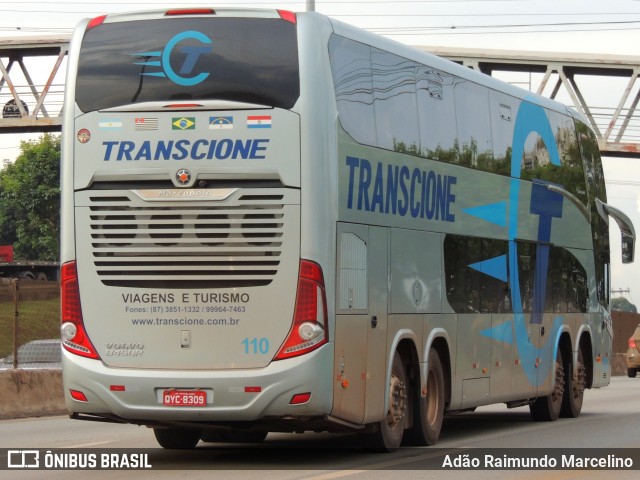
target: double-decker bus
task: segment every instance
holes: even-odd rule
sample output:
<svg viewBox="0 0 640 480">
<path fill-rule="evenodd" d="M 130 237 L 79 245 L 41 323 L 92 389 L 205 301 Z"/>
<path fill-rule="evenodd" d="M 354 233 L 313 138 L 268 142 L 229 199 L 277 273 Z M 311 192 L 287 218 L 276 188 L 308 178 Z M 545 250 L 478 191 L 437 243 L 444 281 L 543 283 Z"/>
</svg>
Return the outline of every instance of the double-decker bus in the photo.
<svg viewBox="0 0 640 480">
<path fill-rule="evenodd" d="M 534 420 L 551 420 L 580 414 L 585 390 L 608 385 L 611 369 L 609 217 L 621 227 L 624 262 L 633 261 L 635 233 L 626 215 L 608 205 L 597 141 L 582 117 L 566 107 L 445 60 L 314 13 L 221 9 L 178 9 L 102 16 L 79 24 L 71 40 L 64 117 L 62 175 L 62 305 L 63 373 L 66 402 L 72 418 L 147 425 L 164 448 L 190 448 L 202 441 L 261 441 L 270 432 L 306 431 L 357 432 L 373 449 L 394 450 L 402 444 L 431 445 L 437 441 L 445 414 L 495 403 L 529 407 Z"/>
</svg>

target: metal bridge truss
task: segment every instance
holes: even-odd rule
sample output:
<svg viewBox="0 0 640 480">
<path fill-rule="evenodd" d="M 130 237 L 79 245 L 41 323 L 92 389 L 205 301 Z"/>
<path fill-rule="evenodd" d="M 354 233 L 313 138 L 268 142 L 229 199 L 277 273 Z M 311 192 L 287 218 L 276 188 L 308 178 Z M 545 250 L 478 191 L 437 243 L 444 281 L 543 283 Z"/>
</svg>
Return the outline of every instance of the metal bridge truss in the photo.
<svg viewBox="0 0 640 480">
<path fill-rule="evenodd" d="M 539 94 L 571 104 L 586 117 L 596 133 L 602 153 L 611 156 L 640 157 L 640 113 L 638 109 L 640 101 L 640 57 L 628 56 L 523 52 L 435 47 L 419 47 L 425 50 L 482 72 L 522 86 Z M 62 122 L 62 108 L 64 96 L 64 80 L 69 37 L 22 37 L 0 40 L 0 106 L 2 113 L 0 120 L 0 133 L 10 133 L 44 131 L 60 131 Z"/>
<path fill-rule="evenodd" d="M 640 112 L 637 107 L 640 102 L 640 57 L 608 55 L 528 52 L 432 47 L 420 47 L 425 50 L 493 76 L 519 85 L 536 93 L 571 105 L 587 119 L 597 136 L 601 153 L 610 156 L 640 157 Z"/>
<path fill-rule="evenodd" d="M 0 39 L 0 108 L 2 112 L 0 119 L 0 133 L 13 133 L 61 130 L 66 58 L 69 45 L 69 38 L 39 37 L 20 37 L 13 39 Z"/>
</svg>

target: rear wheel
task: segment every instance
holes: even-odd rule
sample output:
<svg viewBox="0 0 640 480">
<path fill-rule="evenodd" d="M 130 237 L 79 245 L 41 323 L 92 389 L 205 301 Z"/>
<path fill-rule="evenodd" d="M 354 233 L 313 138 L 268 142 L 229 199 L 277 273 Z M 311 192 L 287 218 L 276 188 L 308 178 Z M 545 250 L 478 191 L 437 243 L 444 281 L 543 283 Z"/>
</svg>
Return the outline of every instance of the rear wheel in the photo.
<svg viewBox="0 0 640 480">
<path fill-rule="evenodd" d="M 422 396 L 419 391 L 414 401 L 414 423 L 412 428 L 407 432 L 409 442 L 413 445 L 434 445 L 437 441 L 439 437 L 442 425 L 444 414 L 445 390 L 444 375 L 440 358 L 438 354 L 434 349 L 429 352 L 426 391 L 426 395 Z"/>
<path fill-rule="evenodd" d="M 628 368 L 628 377 L 631 378 L 635 378 L 637 373 L 637 369 L 635 368 Z"/>
<path fill-rule="evenodd" d="M 585 368 L 582 350 L 580 347 L 578 354 L 576 368 L 573 368 L 572 362 L 567 362 L 564 367 L 565 369 L 565 379 L 566 379 L 561 412 L 561 417 L 575 418 L 579 416 L 582 408 L 587 381 L 586 366 Z"/>
<path fill-rule="evenodd" d="M 368 445 L 371 449 L 379 451 L 390 452 L 396 450 L 401 444 L 405 428 L 408 409 L 408 393 L 405 370 L 399 352 L 395 352 L 393 359 L 388 392 L 388 408 L 386 418 L 380 422 L 376 432 L 368 435 Z"/>
<path fill-rule="evenodd" d="M 154 433 L 157 441 L 163 448 L 170 449 L 191 449 L 195 447 L 199 441 L 202 433 L 200 430 L 192 429 L 168 428 L 154 428 Z"/>
<path fill-rule="evenodd" d="M 536 421 L 554 421 L 558 419 L 562 406 L 565 387 L 565 373 L 563 355 L 559 347 L 555 364 L 555 380 L 553 392 L 546 396 L 537 398 L 534 403 L 530 405 L 530 411 L 532 418 Z"/>
</svg>

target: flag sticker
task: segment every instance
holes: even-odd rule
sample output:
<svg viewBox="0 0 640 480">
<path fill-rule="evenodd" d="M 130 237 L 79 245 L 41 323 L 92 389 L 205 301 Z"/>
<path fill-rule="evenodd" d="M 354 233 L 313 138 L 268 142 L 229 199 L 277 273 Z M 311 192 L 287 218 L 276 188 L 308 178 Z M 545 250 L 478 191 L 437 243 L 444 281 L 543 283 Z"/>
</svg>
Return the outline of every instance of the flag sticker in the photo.
<svg viewBox="0 0 640 480">
<path fill-rule="evenodd" d="M 209 129 L 233 129 L 233 116 L 219 116 L 217 117 L 209 117 Z"/>
<path fill-rule="evenodd" d="M 118 129 L 123 127 L 123 125 L 121 121 L 117 120 L 107 120 L 103 121 L 99 121 L 99 128 L 102 129 Z"/>
<path fill-rule="evenodd" d="M 182 117 L 180 118 L 172 118 L 172 130 L 194 130 L 196 124 L 195 117 Z"/>
<path fill-rule="evenodd" d="M 271 128 L 272 122 L 272 116 L 247 116 L 247 128 Z"/>
<path fill-rule="evenodd" d="M 139 131 L 158 130 L 158 118 L 139 117 L 134 119 L 134 130 Z"/>
</svg>

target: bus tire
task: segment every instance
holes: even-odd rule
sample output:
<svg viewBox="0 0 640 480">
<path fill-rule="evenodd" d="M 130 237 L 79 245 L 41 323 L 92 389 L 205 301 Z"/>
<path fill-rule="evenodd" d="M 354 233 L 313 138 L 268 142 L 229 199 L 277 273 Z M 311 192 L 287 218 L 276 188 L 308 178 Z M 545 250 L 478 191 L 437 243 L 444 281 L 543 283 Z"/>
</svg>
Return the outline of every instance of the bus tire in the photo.
<svg viewBox="0 0 640 480">
<path fill-rule="evenodd" d="M 389 388 L 387 394 L 389 398 L 388 402 L 389 406 L 385 419 L 378 424 L 375 432 L 367 436 L 367 446 L 372 450 L 382 452 L 391 452 L 397 450 L 401 444 L 405 428 L 407 416 L 409 400 L 405 369 L 400 356 L 396 350 L 393 357 Z"/>
<path fill-rule="evenodd" d="M 578 351 L 577 364 L 574 370 L 572 362 L 565 363 L 565 378 L 566 380 L 560 417 L 571 418 L 576 418 L 580 415 L 587 381 L 586 370 L 584 363 L 584 359 L 581 346 Z"/>
<path fill-rule="evenodd" d="M 427 445 L 435 445 L 439 437 L 444 417 L 445 389 L 444 374 L 441 361 L 438 352 L 432 349 L 429 353 L 428 362 L 428 367 L 426 383 L 426 395 L 422 396 L 418 385 L 416 398 L 414 400 L 414 423 L 412 428 L 406 432 L 409 444 L 422 446 Z"/>
<path fill-rule="evenodd" d="M 529 406 L 531 417 L 536 421 L 554 421 L 558 419 L 562 406 L 565 387 L 565 383 L 566 373 L 564 367 L 564 357 L 561 348 L 558 347 L 556 362 L 555 381 L 553 391 L 547 396 L 537 398 L 534 403 Z"/>
<path fill-rule="evenodd" d="M 156 439 L 161 446 L 166 449 L 192 449 L 199 443 L 202 432 L 199 430 L 193 429 L 171 428 L 153 428 Z"/>
<path fill-rule="evenodd" d="M 637 373 L 637 369 L 635 368 L 628 368 L 627 373 L 629 378 L 635 378 Z"/>
</svg>

